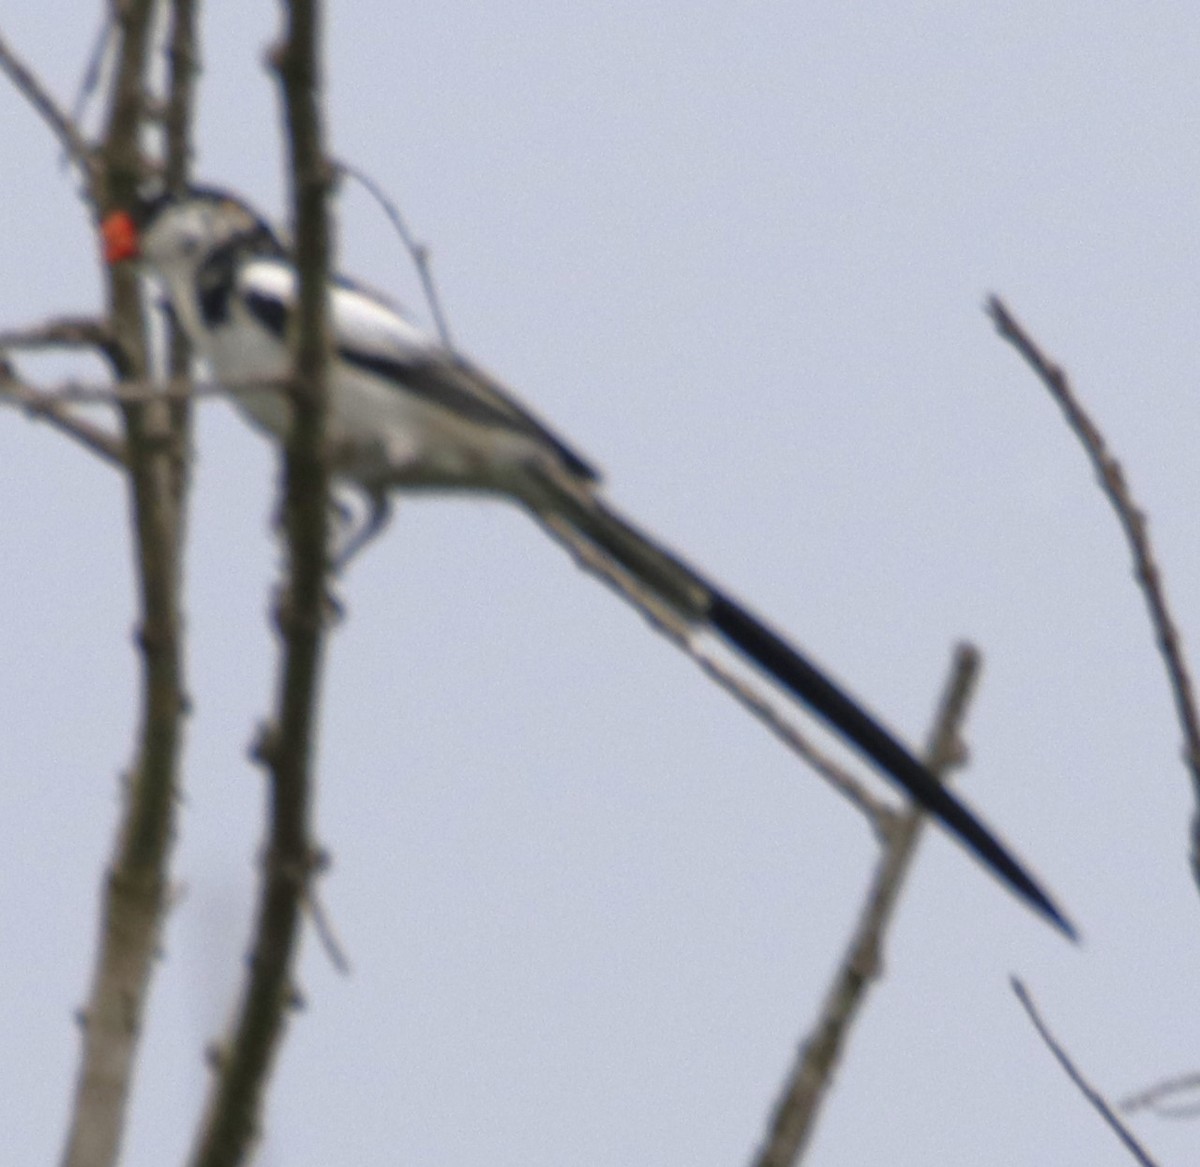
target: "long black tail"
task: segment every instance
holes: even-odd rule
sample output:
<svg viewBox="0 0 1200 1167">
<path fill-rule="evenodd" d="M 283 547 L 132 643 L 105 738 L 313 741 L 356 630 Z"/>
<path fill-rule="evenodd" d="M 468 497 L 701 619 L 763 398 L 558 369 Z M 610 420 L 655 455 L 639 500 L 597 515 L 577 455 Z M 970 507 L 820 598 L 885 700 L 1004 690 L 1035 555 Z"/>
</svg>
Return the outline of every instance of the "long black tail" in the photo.
<svg viewBox="0 0 1200 1167">
<path fill-rule="evenodd" d="M 996 836 L 919 761 L 899 740 L 811 662 L 737 602 L 733 601 L 687 564 L 609 508 L 594 495 L 543 478 L 541 496 L 532 509 L 556 537 L 563 538 L 556 520 L 564 520 L 576 533 L 654 593 L 690 626 L 709 628 L 832 727 L 934 816 L 1007 886 L 1073 940 L 1076 931 L 1050 897 Z"/>
<path fill-rule="evenodd" d="M 728 642 L 754 662 L 873 761 L 965 844 L 981 861 L 1070 938 L 1075 939 L 1075 929 L 1043 889 L 987 827 L 916 758 L 894 736 L 809 661 L 738 604 L 713 589 L 708 622 Z"/>
</svg>

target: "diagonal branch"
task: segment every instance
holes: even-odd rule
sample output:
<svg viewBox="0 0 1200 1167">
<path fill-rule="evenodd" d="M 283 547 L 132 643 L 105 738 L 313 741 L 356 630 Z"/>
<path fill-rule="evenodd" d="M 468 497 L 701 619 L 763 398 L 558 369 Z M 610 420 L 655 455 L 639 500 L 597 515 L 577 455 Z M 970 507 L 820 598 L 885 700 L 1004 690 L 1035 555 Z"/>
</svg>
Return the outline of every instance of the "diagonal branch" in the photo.
<svg viewBox="0 0 1200 1167">
<path fill-rule="evenodd" d="M 1179 632 L 1171 615 L 1161 577 L 1150 541 L 1145 516 L 1134 500 L 1119 462 L 1110 452 L 1102 433 L 1077 399 L 1065 373 L 1045 355 L 997 296 L 988 300 L 987 311 L 1002 338 L 1013 345 L 1060 406 L 1071 429 L 1079 439 L 1116 514 L 1133 558 L 1136 578 L 1143 593 L 1156 639 L 1166 669 L 1184 739 L 1184 760 L 1191 774 L 1198 809 L 1193 817 L 1191 862 L 1195 879 L 1200 884 L 1200 718 Z"/>
<path fill-rule="evenodd" d="M 1017 977 L 1011 977 L 1011 987 L 1039 1035 L 1074 1085 L 1078 1088 L 1088 1102 L 1100 1115 L 1137 1162 L 1144 1167 L 1157 1167 L 1155 1162 L 1121 1121 L 1102 1095 L 1084 1078 L 1062 1046 L 1056 1040 L 1043 1020 L 1023 983 Z"/>
<path fill-rule="evenodd" d="M 83 418 L 74 415 L 64 403 L 19 379 L 7 363 L 0 359 L 0 399 L 6 398 L 14 402 L 34 419 L 44 419 L 56 429 L 117 468 L 127 468 L 128 464 L 124 443 L 118 436 Z"/>
<path fill-rule="evenodd" d="M 82 134 L 73 120 L 60 106 L 29 67 L 21 60 L 0 34 L 0 69 L 46 123 L 59 141 L 65 153 L 79 165 L 88 181 L 89 187 L 93 185 L 98 172 L 98 165 L 94 149 Z"/>
<path fill-rule="evenodd" d="M 88 105 L 100 87 L 113 38 L 114 24 L 111 9 L 106 6 L 102 14 L 100 26 L 97 31 L 74 99 L 71 106 L 70 120 L 77 126 L 82 125 L 87 112 Z"/>
<path fill-rule="evenodd" d="M 652 627 L 693 660 L 708 677 L 728 693 L 790 750 L 810 766 L 838 793 L 865 816 L 877 834 L 884 835 L 894 813 L 885 802 L 872 794 L 863 783 L 826 753 L 817 748 L 767 697 L 761 686 L 749 683 L 733 669 L 704 649 L 691 627 L 641 583 L 581 537 L 569 523 L 550 513 L 535 516 L 551 536 L 569 552 L 581 568 L 599 579 L 635 608 Z"/>
<path fill-rule="evenodd" d="M 818 1021 L 800 1048 L 798 1057 L 782 1091 L 765 1141 L 754 1161 L 755 1167 L 789 1167 L 799 1161 L 813 1134 L 816 1120 L 849 1037 L 851 1027 L 866 1002 L 868 990 L 881 973 L 883 940 L 894 913 L 903 881 L 912 862 L 925 816 L 915 804 L 897 819 L 881 855 L 856 928 L 827 995 Z M 981 656 L 973 646 L 962 644 L 958 646 L 926 756 L 929 769 L 940 778 L 965 759 L 965 751 L 959 735 L 979 672 Z"/>
<path fill-rule="evenodd" d="M 64 317 L 24 328 L 0 331 L 0 352 L 10 349 L 34 351 L 44 349 L 95 349 L 115 365 L 119 362 L 114 335 L 107 321 L 94 317 Z"/>
<path fill-rule="evenodd" d="M 1125 1098 L 1119 1104 L 1124 1111 L 1131 1113 L 1141 1110 L 1149 1110 L 1161 1117 L 1174 1118 L 1193 1118 L 1200 1114 L 1200 1102 L 1182 1103 L 1174 1100 L 1180 1095 L 1195 1094 L 1200 1090 L 1200 1074 L 1193 1072 L 1166 1079 Z"/>
</svg>

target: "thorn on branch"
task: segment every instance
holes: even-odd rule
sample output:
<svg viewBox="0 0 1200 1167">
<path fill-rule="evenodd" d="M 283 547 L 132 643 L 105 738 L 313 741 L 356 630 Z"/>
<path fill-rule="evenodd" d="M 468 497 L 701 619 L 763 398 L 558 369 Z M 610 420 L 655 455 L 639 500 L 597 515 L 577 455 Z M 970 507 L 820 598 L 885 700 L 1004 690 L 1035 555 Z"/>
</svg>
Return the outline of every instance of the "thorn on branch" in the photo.
<svg viewBox="0 0 1200 1167">
<path fill-rule="evenodd" d="M 265 48 L 263 55 L 263 65 L 271 71 L 278 73 L 282 71 L 286 57 L 287 45 L 283 39 L 279 39 Z"/>
<path fill-rule="evenodd" d="M 278 762 L 281 744 L 279 736 L 278 724 L 271 722 L 263 722 L 259 727 L 256 735 L 249 748 L 249 755 L 252 760 L 269 768 L 275 767 Z"/>
<path fill-rule="evenodd" d="M 328 958 L 336 971 L 344 976 L 348 976 L 352 970 L 344 948 L 334 930 L 330 916 L 318 894 L 315 880 L 310 880 L 307 891 L 306 902 L 318 939 Z M 313 876 L 322 873 L 331 863 L 327 852 L 320 850 L 314 854 Z"/>
</svg>

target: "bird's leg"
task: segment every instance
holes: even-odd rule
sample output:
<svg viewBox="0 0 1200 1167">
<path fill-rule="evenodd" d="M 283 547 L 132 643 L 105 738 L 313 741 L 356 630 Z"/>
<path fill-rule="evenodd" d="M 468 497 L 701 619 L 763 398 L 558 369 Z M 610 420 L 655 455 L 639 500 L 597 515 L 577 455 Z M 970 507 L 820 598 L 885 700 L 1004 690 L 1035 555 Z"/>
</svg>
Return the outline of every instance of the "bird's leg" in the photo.
<svg viewBox="0 0 1200 1167">
<path fill-rule="evenodd" d="M 391 500 L 384 490 L 369 488 L 366 493 L 369 510 L 357 530 L 353 529 L 353 515 L 350 508 L 343 503 L 335 502 L 338 518 L 347 527 L 347 532 L 339 547 L 332 554 L 331 570 L 335 575 L 340 573 L 349 565 L 350 561 L 383 531 L 391 517 Z"/>
</svg>

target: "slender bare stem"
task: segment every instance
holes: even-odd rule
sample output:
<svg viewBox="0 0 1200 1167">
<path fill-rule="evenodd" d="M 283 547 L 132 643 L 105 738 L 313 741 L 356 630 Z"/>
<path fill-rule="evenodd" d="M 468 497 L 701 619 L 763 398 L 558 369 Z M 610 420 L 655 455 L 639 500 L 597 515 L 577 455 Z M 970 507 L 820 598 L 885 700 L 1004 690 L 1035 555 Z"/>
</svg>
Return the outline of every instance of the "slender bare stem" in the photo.
<svg viewBox="0 0 1200 1167">
<path fill-rule="evenodd" d="M 1092 1107 L 1097 1111 L 1137 1162 L 1146 1167 L 1157 1167 L 1155 1160 L 1149 1155 L 1119 1118 L 1100 1092 L 1093 1087 L 1084 1077 L 1060 1043 L 1056 1040 L 1043 1020 L 1024 984 L 1017 977 L 1011 977 L 1011 987 L 1042 1040 L 1071 1080 Z"/>
<path fill-rule="evenodd" d="M 799 1161 L 813 1133 L 820 1108 L 829 1089 L 855 1020 L 865 1005 L 869 988 L 881 974 L 883 941 L 920 836 L 925 814 L 915 805 L 901 814 L 884 846 L 856 928 L 836 972 L 817 1022 L 800 1048 L 797 1060 L 781 1091 L 766 1138 L 754 1161 L 756 1167 L 787 1167 Z M 965 644 L 958 646 L 926 756 L 930 771 L 942 779 L 952 767 L 966 760 L 960 732 L 981 665 L 977 649 Z"/>
<path fill-rule="evenodd" d="M 82 124 L 90 101 L 99 89 L 113 37 L 113 20 L 110 8 L 105 6 L 77 92 L 71 108 L 70 120 L 77 126 Z"/>
<path fill-rule="evenodd" d="M 343 161 L 339 161 L 335 163 L 337 171 L 359 182 L 381 206 L 399 236 L 413 263 L 421 283 L 424 296 L 442 343 L 449 349 L 454 349 L 447 318 L 444 314 L 434 279 L 428 246 L 417 239 L 409 229 L 394 200 L 363 170 Z"/>
<path fill-rule="evenodd" d="M 56 429 L 111 464 L 120 468 L 128 468 L 125 445 L 121 438 L 84 418 L 76 416 L 65 405 L 18 378 L 7 364 L 0 360 L 0 398 L 6 398 L 23 408 L 32 418 L 45 420 Z"/>
<path fill-rule="evenodd" d="M 60 143 L 64 152 L 80 166 L 90 186 L 94 180 L 97 164 L 93 149 L 68 114 L 64 111 L 35 74 L 18 56 L 0 33 L 0 68 L 46 123 Z"/>
<path fill-rule="evenodd" d="M 25 328 L 0 331 L 0 352 L 16 349 L 23 350 L 33 350 L 61 348 L 72 349 L 79 348 L 94 349 L 113 359 L 115 339 L 107 321 L 96 317 L 65 317 Z"/>
<path fill-rule="evenodd" d="M 298 312 L 295 333 L 292 425 L 285 456 L 285 520 L 289 551 L 289 577 L 277 616 L 284 643 L 277 717 L 263 738 L 260 754 L 269 769 L 270 824 L 249 976 L 228 1047 L 221 1063 L 192 1161 L 195 1167 L 231 1167 L 246 1160 L 259 1131 L 265 1086 L 282 1039 L 287 1010 L 294 999 L 293 976 L 307 887 L 320 862 L 311 840 L 312 754 L 323 646 L 327 539 L 328 477 L 324 445 L 329 337 L 327 294 L 329 243 L 325 204 L 330 172 L 322 148 L 319 102 L 319 14 L 316 0 L 289 0 L 287 38 L 273 56 L 283 90 L 291 158 L 299 280 Z"/>
<path fill-rule="evenodd" d="M 282 394 L 288 392 L 291 383 L 285 380 L 256 380 L 244 382 L 214 382 L 175 378 L 171 380 L 148 377 L 123 379 L 115 384 L 71 381 L 40 390 L 40 400 L 62 406 L 77 404 L 99 404 L 122 407 L 161 401 L 169 402 L 192 401 L 212 398 L 229 399 L 264 394 Z"/>
<path fill-rule="evenodd" d="M 1200 1090 L 1200 1074 L 1193 1072 L 1163 1080 L 1119 1101 L 1120 1108 L 1130 1114 L 1140 1110 L 1149 1110 L 1162 1117 L 1177 1118 L 1192 1118 L 1200 1113 L 1200 1101 L 1182 1103 L 1176 1100 L 1182 1095 L 1196 1095 Z"/>
<path fill-rule="evenodd" d="M 702 671 L 757 719 L 792 752 L 804 761 L 865 816 L 877 834 L 885 835 L 894 813 L 885 802 L 872 795 L 864 784 L 817 747 L 773 704 L 760 686 L 752 684 L 706 650 L 698 641 L 694 629 L 651 591 L 591 545 L 558 516 L 547 512 L 536 516 L 549 533 L 569 551 L 580 567 L 597 577 L 638 610 L 651 626 L 695 661 Z"/>
<path fill-rule="evenodd" d="M 1118 460 L 1112 455 L 1101 431 L 1079 401 L 1062 369 L 1049 359 L 997 296 L 988 300 L 987 310 L 1002 338 L 1013 345 L 1059 405 L 1069 425 L 1084 448 L 1125 535 L 1134 564 L 1136 578 L 1144 596 L 1156 641 L 1164 662 L 1184 740 L 1184 760 L 1191 775 L 1197 807 L 1193 817 L 1191 860 L 1194 879 L 1200 886 L 1200 714 L 1197 710 L 1194 689 L 1178 630 L 1169 608 L 1162 578 L 1154 556 L 1144 513 L 1137 505 Z"/>
</svg>

